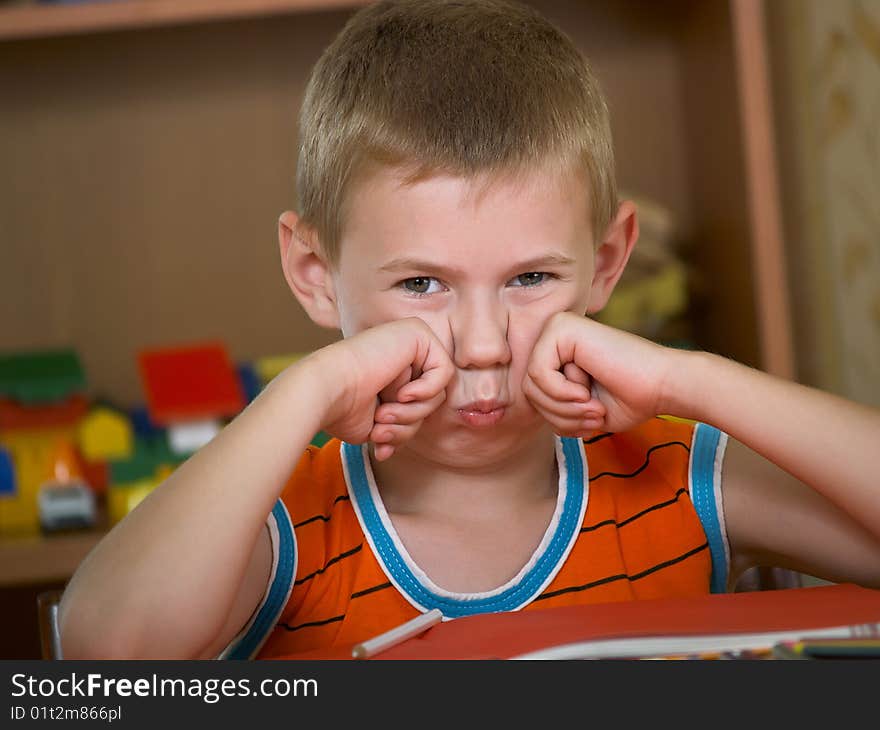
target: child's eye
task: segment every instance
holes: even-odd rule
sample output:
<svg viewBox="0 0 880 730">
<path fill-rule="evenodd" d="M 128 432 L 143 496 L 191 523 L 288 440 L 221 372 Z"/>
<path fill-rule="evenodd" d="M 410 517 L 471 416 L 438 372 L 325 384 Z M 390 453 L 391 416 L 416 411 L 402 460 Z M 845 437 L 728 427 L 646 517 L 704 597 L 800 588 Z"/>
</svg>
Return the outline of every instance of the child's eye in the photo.
<svg viewBox="0 0 880 730">
<path fill-rule="evenodd" d="M 414 277 L 403 280 L 401 285 L 407 292 L 418 295 L 423 295 L 436 293 L 442 290 L 439 280 L 432 277 Z"/>
<path fill-rule="evenodd" d="M 545 272 L 529 272 L 516 276 L 508 283 L 513 286 L 524 287 L 533 287 L 542 284 L 553 275 Z"/>
</svg>

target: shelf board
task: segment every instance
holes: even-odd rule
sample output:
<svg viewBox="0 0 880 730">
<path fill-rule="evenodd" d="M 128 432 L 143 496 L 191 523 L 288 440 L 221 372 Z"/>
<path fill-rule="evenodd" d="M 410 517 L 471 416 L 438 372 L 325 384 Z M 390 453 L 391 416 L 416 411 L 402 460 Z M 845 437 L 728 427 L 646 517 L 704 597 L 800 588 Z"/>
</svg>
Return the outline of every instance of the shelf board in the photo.
<svg viewBox="0 0 880 730">
<path fill-rule="evenodd" d="M 30 584 L 49 583 L 68 580 L 81 562 L 106 533 L 106 525 L 92 529 L 66 532 L 53 535 L 38 535 L 23 537 L 0 537 L 0 588 Z"/>
<path fill-rule="evenodd" d="M 0 40 L 35 38 L 179 25 L 358 7 L 369 4 L 370 0 L 87 0 L 81 3 L 65 4 L 31 4 L 14 6 L 0 9 Z"/>
</svg>

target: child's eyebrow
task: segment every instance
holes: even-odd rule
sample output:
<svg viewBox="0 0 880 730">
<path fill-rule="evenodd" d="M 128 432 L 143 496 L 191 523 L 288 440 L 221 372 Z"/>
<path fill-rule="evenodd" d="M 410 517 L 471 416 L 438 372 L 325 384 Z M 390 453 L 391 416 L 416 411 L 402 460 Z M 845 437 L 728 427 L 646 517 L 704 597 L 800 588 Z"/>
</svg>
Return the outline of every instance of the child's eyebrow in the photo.
<svg viewBox="0 0 880 730">
<path fill-rule="evenodd" d="M 392 273 L 404 271 L 435 272 L 445 276 L 460 274 L 461 270 L 426 260 L 402 257 L 394 259 L 380 267 L 379 271 Z M 510 266 L 508 270 L 522 272 L 535 271 L 547 267 L 564 267 L 576 264 L 575 259 L 560 253 L 554 252 L 520 262 Z"/>
</svg>

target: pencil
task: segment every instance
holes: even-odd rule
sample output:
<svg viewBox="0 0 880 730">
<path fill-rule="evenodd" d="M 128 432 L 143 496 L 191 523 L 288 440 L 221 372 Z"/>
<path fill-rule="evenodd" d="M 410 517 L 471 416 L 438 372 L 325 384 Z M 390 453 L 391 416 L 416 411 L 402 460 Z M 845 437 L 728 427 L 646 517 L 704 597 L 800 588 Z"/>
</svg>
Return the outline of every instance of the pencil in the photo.
<svg viewBox="0 0 880 730">
<path fill-rule="evenodd" d="M 441 621 L 443 617 L 442 611 L 435 608 L 397 627 L 364 642 L 355 645 L 352 650 L 352 656 L 356 659 L 365 659 L 400 643 L 422 632 Z"/>
</svg>

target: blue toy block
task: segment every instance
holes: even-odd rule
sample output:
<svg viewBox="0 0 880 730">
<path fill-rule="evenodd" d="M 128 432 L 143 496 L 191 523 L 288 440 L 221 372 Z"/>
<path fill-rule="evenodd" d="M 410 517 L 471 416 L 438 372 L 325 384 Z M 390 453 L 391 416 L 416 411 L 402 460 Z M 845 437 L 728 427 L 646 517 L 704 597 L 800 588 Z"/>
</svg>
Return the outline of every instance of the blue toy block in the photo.
<svg viewBox="0 0 880 730">
<path fill-rule="evenodd" d="M 17 492 L 17 490 L 14 467 L 11 454 L 4 448 L 0 447 L 0 497 L 7 496 L 14 496 Z"/>
<path fill-rule="evenodd" d="M 259 394 L 262 388 L 261 380 L 254 366 L 250 363 L 243 363 L 236 365 L 237 372 L 247 404 L 256 398 Z"/>
<path fill-rule="evenodd" d="M 128 414 L 133 426 L 135 436 L 142 439 L 149 440 L 155 437 L 162 435 L 163 429 L 153 422 L 150 418 L 148 410 L 146 406 L 136 406 L 130 410 Z"/>
</svg>

